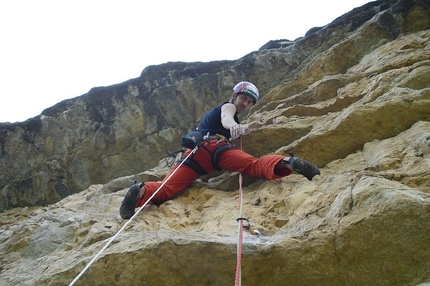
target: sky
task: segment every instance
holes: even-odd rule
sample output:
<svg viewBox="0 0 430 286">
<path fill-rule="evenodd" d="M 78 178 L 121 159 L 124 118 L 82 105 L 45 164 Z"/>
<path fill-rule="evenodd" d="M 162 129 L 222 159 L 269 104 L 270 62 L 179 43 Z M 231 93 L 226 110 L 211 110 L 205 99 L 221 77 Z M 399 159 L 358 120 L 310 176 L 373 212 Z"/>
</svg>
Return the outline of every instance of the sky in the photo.
<svg viewBox="0 0 430 286">
<path fill-rule="evenodd" d="M 271 40 L 287 39 L 294 40 L 303 36 L 310 28 L 325 26 L 341 15 L 372 1 L 366 0 L 257 0 L 219 0 L 215 1 L 181 0 L 72 0 L 15 0 L 0 2 L 0 122 L 11 122 L 24 121 L 40 114 L 44 110 L 63 100 L 72 98 L 85 94 L 94 87 L 115 85 L 139 76 L 145 67 L 170 62 L 206 62 L 222 60 L 236 60 L 258 49 Z"/>
</svg>

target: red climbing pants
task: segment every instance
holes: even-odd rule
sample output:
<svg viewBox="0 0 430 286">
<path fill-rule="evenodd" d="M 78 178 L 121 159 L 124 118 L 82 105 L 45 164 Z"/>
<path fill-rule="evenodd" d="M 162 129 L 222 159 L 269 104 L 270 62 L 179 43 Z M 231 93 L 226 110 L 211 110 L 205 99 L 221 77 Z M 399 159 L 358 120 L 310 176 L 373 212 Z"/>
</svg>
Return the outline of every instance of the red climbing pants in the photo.
<svg viewBox="0 0 430 286">
<path fill-rule="evenodd" d="M 279 169 L 275 171 L 275 166 L 285 157 L 281 155 L 269 155 L 258 158 L 248 154 L 236 148 L 229 148 L 222 152 L 218 159 L 218 165 L 223 170 L 238 172 L 257 178 L 263 178 L 271 180 L 280 178 L 291 174 L 291 170 L 287 169 Z M 158 205 L 168 200 L 179 193 L 194 181 L 201 176 L 200 174 L 184 164 L 177 168 L 180 163 L 177 163 L 167 175 L 162 182 L 146 182 L 145 187 L 146 191 L 143 197 L 139 199 L 136 207 L 142 206 L 159 188 L 165 182 L 163 186 L 151 200 L 149 203 Z M 220 142 L 216 139 L 206 142 L 204 142 L 191 157 L 208 173 L 216 171 L 212 165 L 211 154 L 215 149 L 230 143 L 224 142 Z M 192 150 L 187 150 L 184 155 L 185 158 Z"/>
</svg>

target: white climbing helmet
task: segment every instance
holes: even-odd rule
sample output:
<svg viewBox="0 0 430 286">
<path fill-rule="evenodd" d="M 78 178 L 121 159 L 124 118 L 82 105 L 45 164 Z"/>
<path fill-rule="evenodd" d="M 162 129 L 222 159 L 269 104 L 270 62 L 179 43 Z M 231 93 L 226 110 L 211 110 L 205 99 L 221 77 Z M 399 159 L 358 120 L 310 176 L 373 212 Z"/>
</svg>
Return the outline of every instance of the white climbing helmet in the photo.
<svg viewBox="0 0 430 286">
<path fill-rule="evenodd" d="M 233 88 L 234 93 L 236 94 L 243 93 L 253 98 L 254 104 L 258 101 L 259 97 L 259 92 L 256 86 L 250 82 L 244 81 L 239 83 Z"/>
</svg>

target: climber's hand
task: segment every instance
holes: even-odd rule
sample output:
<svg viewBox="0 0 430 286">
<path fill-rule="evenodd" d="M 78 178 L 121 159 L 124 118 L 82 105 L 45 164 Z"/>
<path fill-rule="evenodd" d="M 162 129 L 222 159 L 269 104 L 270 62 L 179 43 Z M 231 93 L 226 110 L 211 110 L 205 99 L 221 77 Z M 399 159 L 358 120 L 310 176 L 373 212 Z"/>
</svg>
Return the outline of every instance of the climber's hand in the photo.
<svg viewBox="0 0 430 286">
<path fill-rule="evenodd" d="M 230 133 L 233 140 L 238 138 L 249 133 L 250 131 L 250 129 L 245 125 L 241 124 L 237 124 L 230 128 Z"/>
</svg>

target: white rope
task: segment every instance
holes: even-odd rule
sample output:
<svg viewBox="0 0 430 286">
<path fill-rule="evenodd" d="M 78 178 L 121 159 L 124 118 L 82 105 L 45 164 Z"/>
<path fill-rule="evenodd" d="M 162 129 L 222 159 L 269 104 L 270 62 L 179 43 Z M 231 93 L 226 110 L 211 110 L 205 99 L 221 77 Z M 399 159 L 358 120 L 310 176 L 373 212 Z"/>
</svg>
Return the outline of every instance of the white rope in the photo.
<svg viewBox="0 0 430 286">
<path fill-rule="evenodd" d="M 160 186 L 152 195 L 138 210 L 124 225 L 106 244 L 97 254 L 90 262 L 78 275 L 69 285 L 70 286 L 74 285 L 78 280 L 86 271 L 98 258 L 101 254 L 125 228 L 133 219 L 148 203 L 159 191 L 166 183 L 176 172 L 190 155 L 194 153 L 195 153 L 198 148 L 198 146 L 196 146 L 181 162 L 176 169 L 172 172 L 168 178 L 164 180 L 162 184 Z"/>
</svg>

